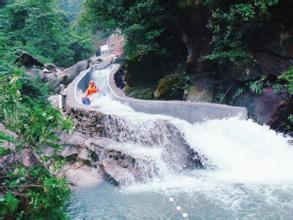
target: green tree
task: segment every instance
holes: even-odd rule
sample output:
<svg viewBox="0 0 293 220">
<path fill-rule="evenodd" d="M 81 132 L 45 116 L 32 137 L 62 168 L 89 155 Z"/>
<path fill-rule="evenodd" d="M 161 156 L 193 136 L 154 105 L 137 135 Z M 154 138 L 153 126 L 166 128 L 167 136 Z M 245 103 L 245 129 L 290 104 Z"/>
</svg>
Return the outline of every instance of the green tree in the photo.
<svg viewBox="0 0 293 220">
<path fill-rule="evenodd" d="M 3 8 L 1 9 L 2 21 L 0 18 L 0 28 L 2 27 L 3 31 L 6 32 L 10 42 L 14 42 L 14 48 L 24 49 L 33 55 L 40 58 L 44 62 L 54 62 L 55 64 L 67 67 L 79 61 L 90 56 L 93 51 L 92 47 L 91 36 L 87 31 L 80 32 L 74 27 L 70 23 L 64 12 L 58 9 L 54 0 L 45 1 L 27 0 L 15 0 L 8 4 Z"/>
<path fill-rule="evenodd" d="M 4 141 L 14 142 L 16 148 L 9 151 L 3 149 L 0 145 L 0 156 L 7 154 L 17 155 L 25 149 L 37 155 L 42 160 L 41 154 L 44 146 L 49 146 L 54 148 L 58 151 L 58 140 L 56 133 L 65 128 L 72 129 L 72 123 L 62 117 L 60 112 L 52 107 L 46 100 L 47 96 L 46 92 L 41 92 L 46 85 L 40 83 L 38 90 L 27 85 L 34 85 L 36 79 L 26 76 L 23 70 L 14 68 L 12 72 L 7 72 L 0 77 L 0 122 L 18 135 L 16 141 L 0 132 L 0 144 Z M 51 175 L 45 167 L 37 164 L 30 167 L 24 167 L 21 161 L 15 160 L 15 162 L 0 164 L 0 215 L 7 219 L 60 219 L 64 217 L 62 210 L 62 206 L 68 198 L 69 192 L 68 183 L 63 179 L 57 178 Z M 32 91 L 40 95 L 30 96 Z"/>
<path fill-rule="evenodd" d="M 85 0 L 85 12 L 83 15 L 83 21 L 92 25 L 96 29 L 100 29 L 108 33 L 118 29 L 125 35 L 127 41 L 125 49 L 129 59 L 139 59 L 148 54 L 154 54 L 168 58 L 173 57 L 174 61 L 178 55 L 178 50 L 182 50 L 181 36 L 176 29 L 177 15 L 176 11 L 177 7 L 177 2 L 173 1 L 151 0 L 153 1 L 137 0 L 133 1 L 127 0 Z"/>
</svg>

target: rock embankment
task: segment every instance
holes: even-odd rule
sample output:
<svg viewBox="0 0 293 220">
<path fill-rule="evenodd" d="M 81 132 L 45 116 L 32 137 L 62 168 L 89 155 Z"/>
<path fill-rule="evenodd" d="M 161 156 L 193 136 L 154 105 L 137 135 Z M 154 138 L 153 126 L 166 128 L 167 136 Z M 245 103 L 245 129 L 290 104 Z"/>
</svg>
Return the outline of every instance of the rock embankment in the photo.
<svg viewBox="0 0 293 220">
<path fill-rule="evenodd" d="M 156 174 L 154 166 L 151 162 L 139 157 L 135 157 L 124 152 L 117 148 L 118 143 L 110 139 L 99 137 L 89 137 L 88 135 L 77 132 L 70 134 L 61 134 L 62 141 L 61 143 L 64 148 L 60 155 L 67 162 L 58 175 L 64 175 L 73 185 L 80 186 L 88 186 L 97 184 L 104 180 L 108 181 L 117 186 L 130 184 L 136 182 L 142 182 L 152 177 Z M 142 166 L 143 163 L 147 166 Z"/>
</svg>

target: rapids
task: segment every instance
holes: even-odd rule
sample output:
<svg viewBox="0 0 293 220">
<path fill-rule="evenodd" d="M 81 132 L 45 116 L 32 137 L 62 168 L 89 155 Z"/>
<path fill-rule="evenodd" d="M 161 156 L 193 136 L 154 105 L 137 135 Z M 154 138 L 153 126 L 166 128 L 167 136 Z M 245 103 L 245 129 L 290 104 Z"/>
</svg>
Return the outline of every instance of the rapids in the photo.
<svg viewBox="0 0 293 220">
<path fill-rule="evenodd" d="M 134 111 L 128 106 L 113 100 L 107 90 L 107 86 L 110 68 L 96 71 L 93 78 L 98 87 L 104 92 L 93 98 L 92 105 L 97 106 L 100 111 L 123 119 L 123 129 L 127 128 L 128 132 L 123 133 L 123 137 L 112 136 L 121 142 L 117 148 L 130 154 L 138 155 L 153 161 L 157 167 L 159 174 L 156 178 L 150 179 L 143 183 L 135 183 L 117 188 L 104 184 L 96 187 L 80 189 L 75 189 L 67 209 L 69 216 L 74 219 L 183 219 L 182 213 L 188 213 L 187 219 L 293 219 L 293 147 L 288 143 L 289 139 L 271 130 L 266 126 L 257 124 L 251 120 L 242 120 L 238 118 L 230 118 L 218 120 L 208 120 L 204 122 L 192 124 L 180 119 L 163 115 L 153 115 Z M 207 158 L 204 169 L 183 170 L 179 172 L 171 168 L 169 163 L 174 163 L 178 161 L 167 161 L 163 159 L 162 152 L 169 140 L 165 130 L 157 124 L 158 120 L 170 123 L 178 129 L 189 146 L 194 150 Z M 175 202 L 169 202 L 169 197 L 174 198 Z M 176 210 L 176 206 L 181 206 L 181 211 Z M 158 135 L 157 139 L 153 137 L 156 133 Z"/>
</svg>

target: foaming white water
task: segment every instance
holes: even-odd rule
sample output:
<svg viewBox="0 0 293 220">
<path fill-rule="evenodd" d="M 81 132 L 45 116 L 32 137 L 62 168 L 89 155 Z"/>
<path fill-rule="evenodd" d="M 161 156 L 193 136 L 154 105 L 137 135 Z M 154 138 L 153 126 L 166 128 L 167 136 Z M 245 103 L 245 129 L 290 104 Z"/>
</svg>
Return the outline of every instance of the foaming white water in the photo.
<svg viewBox="0 0 293 220">
<path fill-rule="evenodd" d="M 291 173 L 293 169 L 293 149 L 288 143 L 288 139 L 283 136 L 271 130 L 266 126 L 262 126 L 250 120 L 241 120 L 237 118 L 233 118 L 218 120 L 212 120 L 201 123 L 191 124 L 173 117 L 160 115 L 152 115 L 136 112 L 128 106 L 119 102 L 115 101 L 107 94 L 102 94 L 93 101 L 92 105 L 98 106 L 100 110 L 108 114 L 113 114 L 125 117 L 131 120 L 131 124 L 137 123 L 139 129 L 143 129 L 150 124 L 144 123 L 150 120 L 154 120 L 163 119 L 172 122 L 184 135 L 187 142 L 192 148 L 206 156 L 211 163 L 215 165 L 216 170 L 196 171 L 192 173 L 179 174 L 167 172 L 159 179 L 143 185 L 130 186 L 127 190 L 142 190 L 183 189 L 194 189 L 210 188 L 215 189 L 224 183 L 227 184 L 275 184 L 279 185 L 288 184 L 293 184 L 293 176 Z M 106 93 L 106 84 L 111 70 L 107 69 L 105 70 L 97 71 L 94 76 L 95 83 Z M 139 152 L 146 155 L 151 154 L 161 165 L 160 152 L 149 148 L 141 148 L 128 145 L 125 149 L 138 153 Z"/>
<path fill-rule="evenodd" d="M 181 128 L 185 135 L 187 142 L 193 147 L 208 157 L 218 169 L 216 176 L 222 180 L 236 182 L 267 183 L 293 183 L 293 176 L 291 172 L 293 169 L 293 148 L 289 145 L 288 140 L 282 135 L 275 132 L 268 127 L 257 124 L 250 120 L 240 120 L 236 118 L 229 118 L 231 119 L 213 120 L 198 124 L 190 125 L 184 124 Z"/>
</svg>

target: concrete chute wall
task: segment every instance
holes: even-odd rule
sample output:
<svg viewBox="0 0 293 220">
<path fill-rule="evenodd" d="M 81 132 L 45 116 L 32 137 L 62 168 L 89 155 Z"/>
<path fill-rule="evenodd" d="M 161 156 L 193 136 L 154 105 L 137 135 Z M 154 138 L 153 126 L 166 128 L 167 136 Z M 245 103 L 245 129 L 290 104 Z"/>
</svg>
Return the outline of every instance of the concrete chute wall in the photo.
<svg viewBox="0 0 293 220">
<path fill-rule="evenodd" d="M 243 107 L 238 107 L 219 104 L 195 102 L 177 101 L 166 101 L 144 100 L 140 100 L 132 98 L 126 96 L 122 90 L 116 87 L 114 77 L 120 68 L 120 64 L 112 64 L 111 73 L 107 84 L 108 90 L 113 99 L 122 103 L 125 103 L 136 111 L 153 114 L 161 114 L 176 117 L 187 121 L 191 123 L 199 122 L 210 119 L 219 119 L 233 117 L 239 117 L 243 119 L 247 119 L 247 109 Z M 93 66 L 86 71 L 81 73 L 73 83 L 68 87 L 67 94 L 68 99 L 67 104 L 69 108 L 82 108 L 86 110 L 99 111 L 99 108 L 94 106 L 86 106 L 81 103 L 81 97 L 79 97 L 79 90 L 84 91 L 92 77 L 93 72 L 100 69 L 106 68 L 111 63 L 104 63 Z"/>
</svg>

